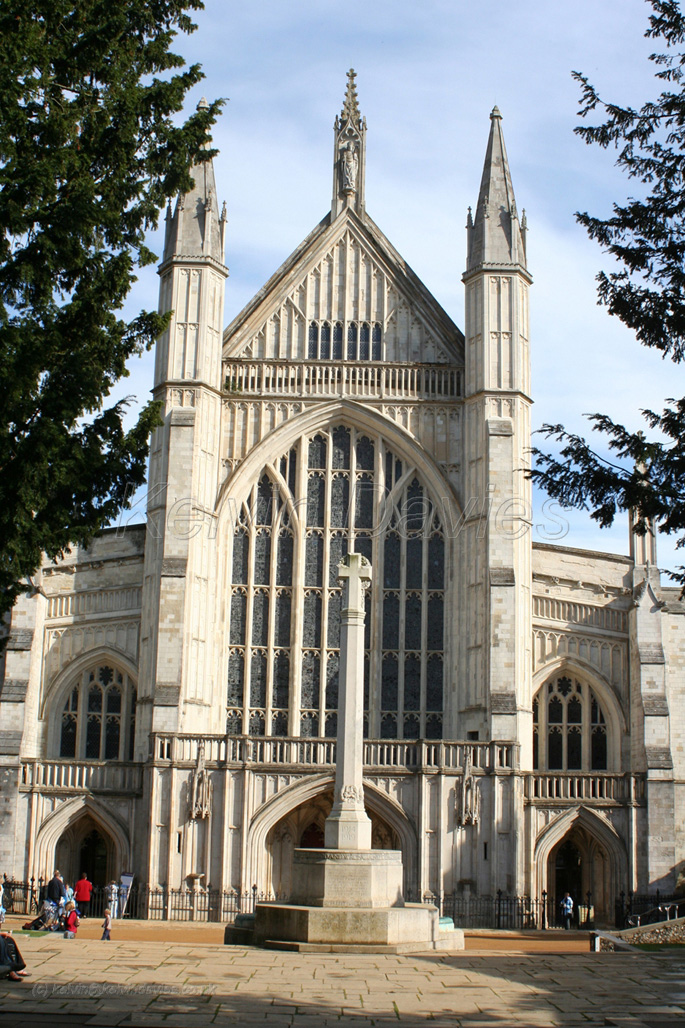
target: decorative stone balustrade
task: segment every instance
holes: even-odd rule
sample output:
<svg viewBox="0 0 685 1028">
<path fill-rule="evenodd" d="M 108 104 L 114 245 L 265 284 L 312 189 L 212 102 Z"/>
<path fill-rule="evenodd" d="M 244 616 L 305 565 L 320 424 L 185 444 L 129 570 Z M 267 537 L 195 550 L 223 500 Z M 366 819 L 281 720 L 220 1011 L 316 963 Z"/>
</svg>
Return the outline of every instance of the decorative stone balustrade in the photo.
<svg viewBox="0 0 685 1028">
<path fill-rule="evenodd" d="M 542 773 L 536 772 L 526 778 L 526 797 L 529 802 L 542 804 L 575 802 L 592 803 L 626 804 L 630 802 L 639 803 L 644 800 L 644 776 L 624 774 L 596 773 Z"/>
<path fill-rule="evenodd" d="M 303 739 L 271 737 L 165 735 L 157 734 L 152 739 L 152 757 L 155 762 L 196 764 L 199 742 L 204 742 L 204 758 L 206 764 L 240 763 L 262 765 L 282 765 L 312 767 L 335 765 L 336 743 L 333 739 Z M 470 749 L 472 769 L 486 771 L 513 771 L 517 764 L 517 749 L 513 744 L 412 741 L 366 741 L 364 747 L 364 766 L 368 769 L 399 770 L 428 768 L 461 769 L 464 765 L 465 751 Z"/>
<path fill-rule="evenodd" d="M 365 362 L 338 362 L 326 361 L 278 363 L 271 361 L 226 361 L 225 366 L 225 388 L 231 396 L 254 395 L 261 397 L 329 397 L 352 396 L 394 401 L 424 399 L 451 400 L 462 396 L 462 370 L 442 365 L 387 365 Z"/>
<path fill-rule="evenodd" d="M 142 587 L 130 587 L 117 589 L 62 593 L 47 597 L 47 619 L 63 618 L 138 610 L 141 608 Z"/>
<path fill-rule="evenodd" d="M 533 596 L 533 617 L 542 619 L 563 622 L 567 624 L 576 624 L 624 634 L 627 633 L 627 612 L 612 607 L 578 603 L 549 597 Z"/>
<path fill-rule="evenodd" d="M 64 761 L 23 761 L 21 768 L 21 787 L 44 792 L 48 791 L 130 793 L 138 794 L 142 793 L 143 775 L 143 766 L 125 763 L 77 762 L 66 760 Z"/>
</svg>

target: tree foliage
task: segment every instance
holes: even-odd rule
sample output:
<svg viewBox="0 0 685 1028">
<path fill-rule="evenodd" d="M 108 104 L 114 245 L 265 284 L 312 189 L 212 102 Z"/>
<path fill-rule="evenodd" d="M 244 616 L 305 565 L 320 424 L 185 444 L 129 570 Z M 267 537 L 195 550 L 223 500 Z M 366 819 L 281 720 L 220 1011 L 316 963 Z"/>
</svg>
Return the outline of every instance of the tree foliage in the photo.
<svg viewBox="0 0 685 1028">
<path fill-rule="evenodd" d="M 53 558 L 72 542 L 86 542 L 124 506 L 132 490 L 144 481 L 150 429 L 158 422 L 158 405 L 148 403 L 130 431 L 123 426 L 126 402 L 104 405 L 113 385 L 126 373 L 127 359 L 149 347 L 168 322 L 168 317 L 145 311 L 128 322 L 121 310 L 138 268 L 157 259 L 144 243 L 144 233 L 155 225 L 166 198 L 191 187 L 191 161 L 208 158 L 207 133 L 221 106 L 221 100 L 177 123 L 187 92 L 203 78 L 199 65 L 188 67 L 170 48 L 176 34 L 195 30 L 188 12 L 203 8 L 199 0 L 5 0 L 0 7 L 0 226 L 0 384 L 0 614 L 12 607 L 26 577 L 39 567 L 43 552 Z"/>
<path fill-rule="evenodd" d="M 584 118 L 600 109 L 605 121 L 593 126 L 581 125 L 574 130 L 589 144 L 618 150 L 617 164 L 638 186 L 636 198 L 629 197 L 623 205 L 614 204 L 611 216 L 603 219 L 579 212 L 575 218 L 617 263 L 618 270 L 597 275 L 599 303 L 636 333 L 639 342 L 679 364 L 685 356 L 685 56 L 685 20 L 678 0 L 648 0 L 652 9 L 646 36 L 660 41 L 662 50 L 649 56 L 662 89 L 658 96 L 638 109 L 605 102 L 583 74 L 573 73 L 581 88 L 580 116 Z M 591 516 L 604 527 L 612 523 L 618 511 L 635 511 L 637 530 L 646 531 L 648 520 L 657 521 L 662 532 L 679 533 L 685 532 L 685 399 L 669 399 L 663 412 L 642 411 L 653 437 L 641 432 L 631 432 L 602 413 L 589 415 L 593 429 L 602 435 L 613 460 L 599 455 L 583 437 L 567 432 L 562 425 L 543 425 L 542 432 L 562 445 L 557 456 L 533 449 L 536 465 L 531 475 L 546 491 L 565 505 L 591 510 Z M 677 577 L 685 584 L 685 568 Z M 685 544 L 683 535 L 677 545 Z"/>
</svg>

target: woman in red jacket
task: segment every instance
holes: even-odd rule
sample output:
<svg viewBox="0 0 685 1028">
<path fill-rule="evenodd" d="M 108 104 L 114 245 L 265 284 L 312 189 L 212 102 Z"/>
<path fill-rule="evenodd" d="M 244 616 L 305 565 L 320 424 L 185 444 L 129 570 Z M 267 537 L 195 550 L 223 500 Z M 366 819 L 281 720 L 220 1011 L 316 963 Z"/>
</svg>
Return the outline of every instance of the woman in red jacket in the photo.
<svg viewBox="0 0 685 1028">
<path fill-rule="evenodd" d="M 88 916 L 93 884 L 89 881 L 86 873 L 83 871 L 81 876 L 74 886 L 74 899 L 82 917 Z"/>
</svg>

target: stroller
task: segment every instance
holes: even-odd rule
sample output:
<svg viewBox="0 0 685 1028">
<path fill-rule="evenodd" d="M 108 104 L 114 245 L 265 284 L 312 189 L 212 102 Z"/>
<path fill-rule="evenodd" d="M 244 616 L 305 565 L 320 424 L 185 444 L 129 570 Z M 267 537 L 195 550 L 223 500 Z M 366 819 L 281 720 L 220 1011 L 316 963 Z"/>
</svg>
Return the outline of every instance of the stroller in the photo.
<svg viewBox="0 0 685 1028">
<path fill-rule="evenodd" d="M 59 909 L 57 905 L 51 901 L 46 899 L 43 903 L 42 907 L 37 917 L 23 925 L 23 930 L 44 931 L 57 930 L 59 927 Z"/>
</svg>

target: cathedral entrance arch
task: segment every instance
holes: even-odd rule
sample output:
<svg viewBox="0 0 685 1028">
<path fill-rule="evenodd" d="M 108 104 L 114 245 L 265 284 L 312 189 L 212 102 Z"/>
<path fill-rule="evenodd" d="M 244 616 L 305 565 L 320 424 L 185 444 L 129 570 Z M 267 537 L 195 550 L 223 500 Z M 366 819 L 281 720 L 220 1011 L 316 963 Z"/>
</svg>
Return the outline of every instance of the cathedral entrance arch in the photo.
<svg viewBox="0 0 685 1028">
<path fill-rule="evenodd" d="M 547 895 L 549 923 L 556 923 L 559 918 L 560 901 L 567 891 L 574 899 L 574 917 L 582 922 L 587 918 L 588 902 L 595 920 L 599 925 L 613 922 L 615 899 L 625 879 L 627 864 L 625 847 L 614 827 L 606 819 L 585 807 L 577 807 L 558 817 L 541 832 L 535 847 L 535 861 L 539 897 L 545 889 Z"/>
<path fill-rule="evenodd" d="M 83 870 L 95 884 L 105 884 L 130 867 L 131 852 L 128 833 L 117 817 L 91 796 L 82 796 L 67 800 L 50 813 L 41 824 L 37 834 L 32 873 L 37 877 L 50 878 L 54 869 L 59 868 L 66 883 L 73 884 Z"/>
<path fill-rule="evenodd" d="M 97 827 L 92 819 L 86 815 L 65 831 L 58 841 L 55 852 L 55 864 L 62 872 L 65 881 L 72 886 L 84 871 L 94 885 L 104 885 L 113 878 L 116 873 L 114 866 L 114 847 L 111 837 Z"/>
<path fill-rule="evenodd" d="M 264 803 L 251 819 L 244 879 L 241 888 L 248 889 L 255 883 L 261 892 L 287 898 L 290 892 L 293 849 L 298 848 L 322 848 L 324 824 L 333 803 L 333 775 L 316 775 L 301 780 L 277 793 Z M 380 849 L 396 849 L 402 852 L 405 891 L 415 891 L 418 845 L 415 827 L 400 806 L 385 793 L 365 781 L 365 807 L 372 823 L 372 847 Z"/>
</svg>

